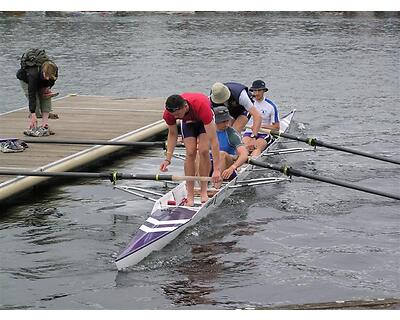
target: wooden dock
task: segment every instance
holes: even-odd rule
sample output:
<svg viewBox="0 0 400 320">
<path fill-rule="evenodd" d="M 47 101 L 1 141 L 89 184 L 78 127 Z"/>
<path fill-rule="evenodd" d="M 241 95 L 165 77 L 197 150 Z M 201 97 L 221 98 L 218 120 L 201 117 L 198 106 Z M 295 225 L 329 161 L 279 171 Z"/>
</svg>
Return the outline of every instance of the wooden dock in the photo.
<svg viewBox="0 0 400 320">
<path fill-rule="evenodd" d="M 162 119 L 162 115 L 165 98 L 140 99 L 132 98 L 118 98 L 98 96 L 89 96 L 71 95 L 53 100 L 53 112 L 59 114 L 59 119 L 49 121 L 50 127 L 56 134 L 39 139 L 88 140 L 109 140 L 129 142 L 146 140 L 166 130 L 167 127 Z M 123 146 L 48 144 L 34 143 L 22 152 L 14 153 L 6 153 L 0 152 L 0 170 L 44 170 L 52 172 L 71 171 L 78 169 L 124 148 Z M 28 108 L 26 107 L 10 112 L 0 114 L 0 138 L 28 138 L 22 134 L 28 125 Z M 16 197 L 35 186 L 49 179 L 45 177 L 30 177 L 0 176 L 0 203 L 5 200 Z"/>
</svg>

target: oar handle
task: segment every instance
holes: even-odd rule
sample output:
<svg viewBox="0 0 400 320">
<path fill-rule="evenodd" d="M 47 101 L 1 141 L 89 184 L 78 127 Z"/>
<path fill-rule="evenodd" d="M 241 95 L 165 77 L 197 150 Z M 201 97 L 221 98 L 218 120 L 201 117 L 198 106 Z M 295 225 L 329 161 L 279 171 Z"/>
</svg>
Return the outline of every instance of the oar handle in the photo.
<svg viewBox="0 0 400 320">
<path fill-rule="evenodd" d="M 260 127 L 259 132 L 264 133 L 268 133 L 268 135 L 271 131 L 271 129 L 264 128 Z M 246 128 L 251 129 L 253 128 L 250 126 L 246 126 Z"/>
<path fill-rule="evenodd" d="M 114 173 L 111 179 L 111 181 L 126 179 L 148 180 L 161 181 L 212 181 L 212 177 L 194 176 L 180 176 L 164 174 L 141 174 L 121 173 Z"/>
<path fill-rule="evenodd" d="M 200 176 L 171 176 L 174 178 L 171 180 L 176 181 L 194 181 L 207 182 L 212 181 L 212 177 Z"/>
<path fill-rule="evenodd" d="M 126 180 L 130 179 L 143 180 L 166 181 L 212 181 L 212 177 L 196 176 L 179 176 L 164 174 L 135 174 L 131 173 L 109 172 L 98 173 L 84 172 L 58 172 L 36 171 L 10 170 L 0 170 L 0 175 L 25 176 L 51 177 L 80 178 L 96 178 L 109 179 L 110 181 L 115 183 L 118 180 Z"/>
</svg>

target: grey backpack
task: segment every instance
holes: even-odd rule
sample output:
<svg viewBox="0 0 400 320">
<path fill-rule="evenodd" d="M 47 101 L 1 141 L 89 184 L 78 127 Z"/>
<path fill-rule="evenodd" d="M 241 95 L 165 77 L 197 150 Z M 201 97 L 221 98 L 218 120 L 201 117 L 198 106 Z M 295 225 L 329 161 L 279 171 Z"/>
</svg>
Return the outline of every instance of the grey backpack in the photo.
<svg viewBox="0 0 400 320">
<path fill-rule="evenodd" d="M 44 49 L 39 49 L 33 48 L 35 49 L 30 49 L 23 54 L 20 60 L 21 68 L 24 69 L 31 67 L 41 66 L 45 61 L 47 61 L 51 60 L 46 54 Z"/>
</svg>

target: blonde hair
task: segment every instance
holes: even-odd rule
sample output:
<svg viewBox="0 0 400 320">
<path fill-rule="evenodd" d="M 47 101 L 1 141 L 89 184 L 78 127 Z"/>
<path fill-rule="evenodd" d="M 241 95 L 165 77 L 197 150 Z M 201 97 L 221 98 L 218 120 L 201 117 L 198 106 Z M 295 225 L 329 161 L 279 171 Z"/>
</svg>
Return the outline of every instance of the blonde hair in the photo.
<svg viewBox="0 0 400 320">
<path fill-rule="evenodd" d="M 45 61 L 42 65 L 42 70 L 49 78 L 51 80 L 55 81 L 57 78 L 57 74 L 58 68 L 55 63 L 54 63 L 50 61 Z"/>
</svg>

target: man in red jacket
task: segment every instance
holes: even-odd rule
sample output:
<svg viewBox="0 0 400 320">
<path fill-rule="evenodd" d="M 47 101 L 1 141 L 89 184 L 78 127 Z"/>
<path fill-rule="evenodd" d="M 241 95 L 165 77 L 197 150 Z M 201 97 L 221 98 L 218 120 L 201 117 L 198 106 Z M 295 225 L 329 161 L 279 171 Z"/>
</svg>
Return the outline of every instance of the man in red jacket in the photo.
<svg viewBox="0 0 400 320">
<path fill-rule="evenodd" d="M 210 101 L 208 97 L 201 93 L 183 93 L 179 95 L 172 95 L 167 98 L 163 118 L 168 126 L 168 133 L 166 159 L 160 164 L 160 170 L 165 172 L 172 159 L 173 152 L 175 148 L 178 136 L 178 132 L 176 124 L 177 119 L 181 119 L 181 130 L 186 151 L 184 167 L 185 176 L 195 176 L 195 162 L 198 150 L 200 161 L 200 168 L 199 172 L 201 176 L 208 176 L 211 168 L 209 152 L 209 144 L 211 147 L 213 162 L 213 172 L 212 179 L 214 183 L 218 183 L 221 179 L 219 153 L 219 146 L 216 131 L 216 127 Z M 187 181 L 187 206 L 194 206 L 194 181 Z M 207 188 L 207 182 L 201 182 L 201 203 L 208 201 Z"/>
</svg>

